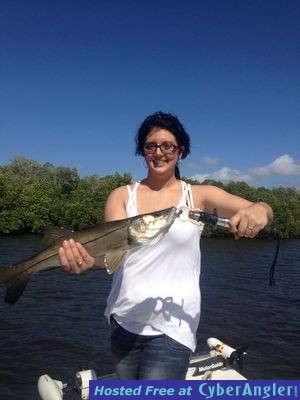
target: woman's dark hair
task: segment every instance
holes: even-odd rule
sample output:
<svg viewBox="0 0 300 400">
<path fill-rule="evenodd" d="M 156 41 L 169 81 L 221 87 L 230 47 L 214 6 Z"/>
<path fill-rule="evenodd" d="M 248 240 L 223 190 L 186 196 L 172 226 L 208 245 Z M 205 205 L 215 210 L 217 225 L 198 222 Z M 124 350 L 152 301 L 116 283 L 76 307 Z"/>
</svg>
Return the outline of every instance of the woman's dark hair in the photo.
<svg viewBox="0 0 300 400">
<path fill-rule="evenodd" d="M 147 136 L 153 128 L 159 128 L 167 130 L 172 133 L 175 137 L 178 145 L 184 147 L 181 158 L 184 159 L 190 152 L 190 138 L 188 134 L 183 126 L 176 116 L 169 113 L 164 113 L 160 111 L 147 117 L 142 123 L 139 128 L 135 138 L 135 142 L 136 146 L 134 154 L 144 156 L 144 146 Z M 180 175 L 178 166 L 176 166 L 175 174 L 177 179 L 179 179 Z"/>
</svg>

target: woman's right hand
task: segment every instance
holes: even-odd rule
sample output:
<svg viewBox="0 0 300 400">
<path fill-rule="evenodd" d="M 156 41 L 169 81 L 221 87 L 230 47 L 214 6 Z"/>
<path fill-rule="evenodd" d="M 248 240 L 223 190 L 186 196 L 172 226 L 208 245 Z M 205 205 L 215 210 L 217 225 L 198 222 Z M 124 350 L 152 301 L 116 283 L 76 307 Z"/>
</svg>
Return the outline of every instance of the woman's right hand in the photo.
<svg viewBox="0 0 300 400">
<path fill-rule="evenodd" d="M 72 239 L 68 240 L 65 240 L 62 244 L 58 251 L 59 258 L 63 269 L 72 274 L 79 274 L 84 271 L 93 267 L 95 263 L 95 258 L 90 255 L 82 245 L 78 242 L 76 242 Z"/>
</svg>

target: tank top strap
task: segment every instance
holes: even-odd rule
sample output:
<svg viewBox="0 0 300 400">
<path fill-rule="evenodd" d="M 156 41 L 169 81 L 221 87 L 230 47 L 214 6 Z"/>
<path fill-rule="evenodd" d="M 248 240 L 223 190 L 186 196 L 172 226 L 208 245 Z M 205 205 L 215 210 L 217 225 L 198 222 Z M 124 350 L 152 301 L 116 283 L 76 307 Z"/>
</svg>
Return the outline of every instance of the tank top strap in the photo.
<svg viewBox="0 0 300 400">
<path fill-rule="evenodd" d="M 140 182 L 135 182 L 133 186 L 131 185 L 127 185 L 128 195 L 128 201 L 126 207 L 126 212 L 128 217 L 131 217 L 137 215 L 137 190 L 140 184 Z"/>
<path fill-rule="evenodd" d="M 128 217 L 131 217 L 137 215 L 137 190 L 140 184 L 140 182 L 135 182 L 134 185 L 127 185 L 128 195 L 128 200 L 126 208 L 126 213 Z M 180 203 L 181 205 L 185 205 L 189 208 L 194 208 L 194 204 L 192 192 L 191 185 L 183 181 L 181 181 L 182 189 L 182 195 Z"/>
<path fill-rule="evenodd" d="M 192 192 L 191 185 L 183 181 L 181 181 L 182 185 L 183 198 L 185 203 L 188 208 L 194 208 L 194 204 Z"/>
</svg>

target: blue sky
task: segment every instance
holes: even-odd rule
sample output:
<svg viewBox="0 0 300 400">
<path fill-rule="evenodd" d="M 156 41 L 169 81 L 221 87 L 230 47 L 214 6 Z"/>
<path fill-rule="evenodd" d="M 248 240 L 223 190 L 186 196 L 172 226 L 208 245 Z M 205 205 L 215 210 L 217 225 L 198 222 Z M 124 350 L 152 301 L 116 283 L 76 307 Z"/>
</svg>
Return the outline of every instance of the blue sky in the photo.
<svg viewBox="0 0 300 400">
<path fill-rule="evenodd" d="M 0 164 L 7 164 L 14 155 L 21 155 L 41 163 L 50 162 L 56 166 L 76 167 L 81 176 L 130 172 L 136 180 L 143 178 L 146 172 L 141 158 L 134 155 L 134 136 L 139 125 L 146 116 L 159 110 L 176 114 L 183 123 L 192 140 L 192 153 L 181 165 L 182 174 L 189 177 L 242 180 L 254 186 L 293 186 L 300 188 L 299 72 L 300 68 L 300 3 L 296 0 L 154 0 L 145 2 L 136 0 L 2 0 L 0 19 L 0 54 L 1 58 L 0 81 L 0 135 L 1 139 Z"/>
</svg>

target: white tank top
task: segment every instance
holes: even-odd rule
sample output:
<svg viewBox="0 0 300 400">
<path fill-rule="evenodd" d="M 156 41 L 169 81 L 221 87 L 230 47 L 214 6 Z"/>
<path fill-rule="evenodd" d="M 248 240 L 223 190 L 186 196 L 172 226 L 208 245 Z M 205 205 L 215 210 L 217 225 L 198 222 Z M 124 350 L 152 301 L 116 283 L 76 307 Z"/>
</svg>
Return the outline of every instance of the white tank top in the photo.
<svg viewBox="0 0 300 400">
<path fill-rule="evenodd" d="M 196 224 L 190 221 L 181 220 L 177 218 L 166 235 L 156 244 L 135 249 L 129 251 L 124 262 L 114 274 L 111 291 L 108 298 L 105 314 L 109 320 L 112 313 L 118 323 L 130 332 L 143 335 L 152 335 L 165 334 L 194 351 L 196 347 L 196 333 L 199 322 L 201 303 L 199 278 L 201 257 L 200 250 L 200 239 L 203 228 L 203 223 Z M 138 181 L 132 190 L 128 185 L 129 197 L 127 208 L 127 217 L 137 215 L 137 190 L 139 186 Z M 182 181 L 182 195 L 177 207 L 186 206 L 193 208 L 192 190 L 189 185 Z"/>
</svg>

